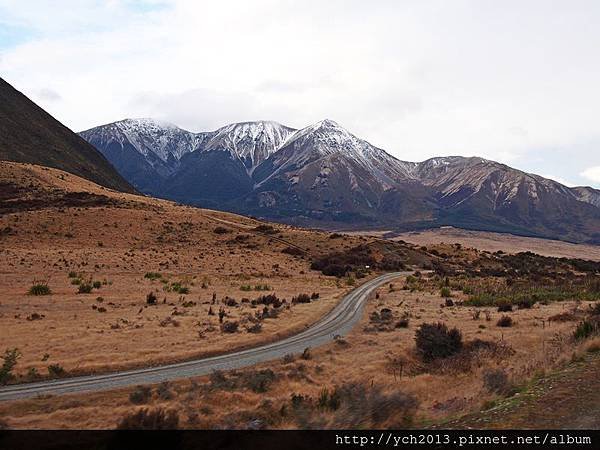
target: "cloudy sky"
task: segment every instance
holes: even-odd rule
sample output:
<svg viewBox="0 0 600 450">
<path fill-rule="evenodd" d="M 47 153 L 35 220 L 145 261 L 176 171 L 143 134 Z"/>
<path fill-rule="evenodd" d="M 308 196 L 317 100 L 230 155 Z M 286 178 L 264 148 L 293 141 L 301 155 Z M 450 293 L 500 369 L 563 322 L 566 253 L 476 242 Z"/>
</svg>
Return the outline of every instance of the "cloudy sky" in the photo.
<svg viewBox="0 0 600 450">
<path fill-rule="evenodd" d="M 507 0 L 440 1 L 284 0 L 193 1 L 189 0 L 105 1 L 77 0 L 72 1 L 0 0 L 0 75 L 75 131 L 129 117 L 155 117 L 194 131 L 210 130 L 235 121 L 270 119 L 298 128 L 328 117 L 400 159 L 418 161 L 433 156 L 458 154 L 483 156 L 572 185 L 600 185 L 600 1 Z"/>
</svg>

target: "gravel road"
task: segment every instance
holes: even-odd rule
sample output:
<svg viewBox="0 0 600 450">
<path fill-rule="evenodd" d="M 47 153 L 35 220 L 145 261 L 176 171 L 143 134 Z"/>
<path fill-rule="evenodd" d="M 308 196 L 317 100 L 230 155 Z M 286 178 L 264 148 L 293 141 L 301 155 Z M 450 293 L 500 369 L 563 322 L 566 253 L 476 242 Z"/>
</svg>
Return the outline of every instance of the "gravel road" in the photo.
<svg viewBox="0 0 600 450">
<path fill-rule="evenodd" d="M 360 319 L 363 306 L 371 292 L 378 287 L 400 276 L 407 275 L 412 272 L 396 272 L 382 275 L 367 282 L 346 295 L 334 309 L 319 321 L 302 332 L 279 341 L 253 348 L 226 354 L 178 363 L 99 375 L 94 375 L 13 385 L 0 388 L 0 401 L 29 398 L 38 395 L 57 395 L 71 393 L 99 391 L 145 384 L 150 384 L 205 375 L 215 370 L 225 370 L 236 369 L 280 358 L 287 354 L 298 354 L 308 347 L 314 348 L 334 340 L 335 336 L 347 334 Z"/>
</svg>

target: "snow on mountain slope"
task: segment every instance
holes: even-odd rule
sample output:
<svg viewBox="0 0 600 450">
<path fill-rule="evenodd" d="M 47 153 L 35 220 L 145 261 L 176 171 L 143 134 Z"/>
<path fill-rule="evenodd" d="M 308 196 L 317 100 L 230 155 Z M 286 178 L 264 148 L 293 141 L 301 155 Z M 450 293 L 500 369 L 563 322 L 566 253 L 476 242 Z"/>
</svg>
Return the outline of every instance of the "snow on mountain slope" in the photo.
<svg viewBox="0 0 600 450">
<path fill-rule="evenodd" d="M 256 179 L 258 185 L 285 171 L 301 168 L 308 164 L 321 159 L 326 160 L 333 156 L 340 156 L 335 159 L 342 162 L 347 168 L 350 164 L 361 168 L 374 176 L 381 184 L 385 185 L 384 190 L 390 187 L 397 181 L 411 178 L 414 163 L 402 162 L 364 140 L 358 138 L 332 120 L 326 119 L 294 132 L 281 147 L 269 160 L 270 173 L 263 172 Z M 325 165 L 322 170 L 328 170 Z"/>
<path fill-rule="evenodd" d="M 234 153 L 243 162 L 249 173 L 259 164 L 280 148 L 289 136 L 297 130 L 272 121 L 256 121 L 250 122 L 233 123 L 218 129 L 212 134 L 203 147 L 203 151 L 220 150 L 228 150 Z"/>
<path fill-rule="evenodd" d="M 210 134 L 206 133 L 193 133 L 182 129 L 170 123 L 144 118 L 137 119 L 127 119 L 90 129 L 79 133 L 85 139 L 97 146 L 107 146 L 112 142 L 117 142 L 122 146 L 126 143 L 131 144 L 138 152 L 147 157 L 152 153 L 166 163 L 171 157 L 179 160 L 185 154 L 198 149 Z"/>
</svg>

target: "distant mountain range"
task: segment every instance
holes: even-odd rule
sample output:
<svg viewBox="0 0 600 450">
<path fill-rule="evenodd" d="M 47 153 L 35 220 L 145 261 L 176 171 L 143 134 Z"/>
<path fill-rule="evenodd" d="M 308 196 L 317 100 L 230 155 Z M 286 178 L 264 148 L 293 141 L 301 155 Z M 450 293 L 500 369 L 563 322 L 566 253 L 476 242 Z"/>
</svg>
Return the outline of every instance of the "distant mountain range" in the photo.
<svg viewBox="0 0 600 450">
<path fill-rule="evenodd" d="M 106 187 L 127 192 L 134 192 L 133 188 L 115 169 L 107 159 L 90 144 L 62 124 L 5 81 L 0 78 L 0 160 L 37 164 L 64 170 L 88 179 Z"/>
<path fill-rule="evenodd" d="M 228 125 L 215 131 L 195 133 L 153 119 L 127 119 L 81 132 L 81 136 L 96 147 L 132 185 L 144 193 L 194 205 L 237 212 L 302 225 L 338 228 L 381 228 L 400 231 L 448 225 L 469 229 L 493 231 L 600 244 L 600 191 L 587 187 L 570 188 L 552 180 L 523 172 L 493 161 L 455 156 L 434 158 L 419 163 L 402 161 L 350 133 L 332 120 L 325 120 L 299 130 L 270 121 L 245 122 Z"/>
</svg>

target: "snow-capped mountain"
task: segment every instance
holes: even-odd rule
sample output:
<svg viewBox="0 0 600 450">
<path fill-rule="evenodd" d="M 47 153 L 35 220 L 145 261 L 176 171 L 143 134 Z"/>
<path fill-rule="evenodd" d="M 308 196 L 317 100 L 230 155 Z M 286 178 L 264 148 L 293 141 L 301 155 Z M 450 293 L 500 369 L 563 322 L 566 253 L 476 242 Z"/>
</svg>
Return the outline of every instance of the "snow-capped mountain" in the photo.
<svg viewBox="0 0 600 450">
<path fill-rule="evenodd" d="M 326 119 L 298 130 L 270 121 L 247 122 L 231 124 L 210 132 L 192 133 L 172 125 L 146 119 L 132 119 L 99 127 L 80 133 L 108 158 L 125 178 L 144 192 L 182 202 L 243 213 L 300 224 L 342 227 L 374 227 L 390 229 L 411 229 L 444 225 L 572 240 L 600 243 L 600 191 L 584 187 L 574 188 L 485 159 L 454 156 L 433 158 L 419 163 L 402 161 L 352 134 L 334 121 Z"/>
<path fill-rule="evenodd" d="M 255 167 L 266 159 L 281 147 L 281 145 L 297 130 L 272 121 L 257 121 L 255 122 L 246 122 L 230 124 L 221 128 L 210 134 L 209 138 L 203 146 L 204 151 L 218 150 L 222 149 L 232 151 L 243 163 L 251 174 Z"/>
<path fill-rule="evenodd" d="M 79 133 L 83 137 L 89 141 L 93 141 L 104 148 L 114 142 L 123 146 L 130 143 L 140 154 L 146 156 L 153 154 L 165 162 L 173 158 L 179 160 L 185 154 L 197 149 L 207 137 L 208 133 L 193 133 L 169 123 L 146 118 L 127 119 L 90 129 Z"/>
</svg>

